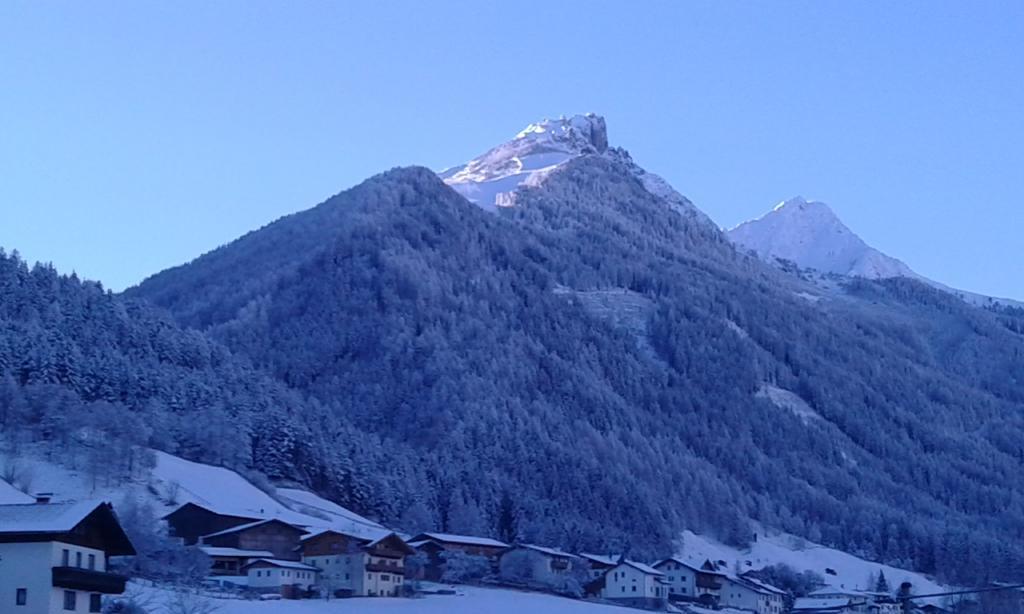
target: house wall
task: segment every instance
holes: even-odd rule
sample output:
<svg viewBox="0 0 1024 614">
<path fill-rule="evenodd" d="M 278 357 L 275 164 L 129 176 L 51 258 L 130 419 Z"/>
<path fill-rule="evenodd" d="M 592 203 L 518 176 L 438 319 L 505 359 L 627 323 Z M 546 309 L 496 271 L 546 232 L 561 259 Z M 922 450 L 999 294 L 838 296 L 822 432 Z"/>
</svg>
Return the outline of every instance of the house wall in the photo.
<svg viewBox="0 0 1024 614">
<path fill-rule="evenodd" d="M 16 614 L 62 614 L 66 612 L 89 613 L 90 593 L 85 591 L 69 591 L 76 594 L 75 610 L 65 610 L 64 605 L 64 594 L 66 589 L 53 587 L 52 567 L 64 566 L 63 551 L 68 550 L 68 566 L 89 569 L 89 554 L 94 556 L 94 570 L 106 572 L 106 556 L 102 550 L 58 542 L 33 542 L 29 543 L 0 543 L 0 612 Z M 16 606 L 16 592 L 19 587 L 27 589 L 25 606 Z M 81 565 L 77 563 L 81 554 Z"/>
<path fill-rule="evenodd" d="M 656 577 L 642 572 L 627 565 L 619 565 L 608 572 L 605 578 L 605 588 L 601 596 L 606 599 L 637 607 L 655 608 L 663 606 L 667 600 L 667 587 L 657 581 Z"/>
<path fill-rule="evenodd" d="M 761 614 L 782 614 L 784 604 L 781 595 L 761 593 L 737 582 L 727 581 L 721 593 L 720 605 L 749 610 Z"/>
<path fill-rule="evenodd" d="M 233 533 L 204 539 L 204 543 L 211 546 L 230 547 L 248 550 L 261 550 L 273 552 L 274 558 L 285 560 L 299 560 L 300 556 L 296 550 L 300 542 L 302 531 L 279 523 L 270 523 Z"/>
<path fill-rule="evenodd" d="M 297 585 L 303 590 L 307 590 L 318 582 L 317 572 L 306 570 L 300 570 L 257 565 L 253 565 L 247 571 L 249 587 L 258 591 L 265 592 L 269 589 L 275 589 L 280 590 L 282 586 Z"/>
<path fill-rule="evenodd" d="M 674 598 L 680 598 L 693 599 L 697 597 L 694 571 L 686 566 L 674 561 L 668 561 L 657 567 L 657 569 L 665 574 L 664 579 L 668 583 L 670 596 Z"/>
<path fill-rule="evenodd" d="M 303 556 L 303 563 L 317 567 L 322 570 L 319 587 L 333 594 L 338 590 L 351 591 L 351 596 L 399 596 L 405 582 L 403 560 L 399 558 L 375 556 L 365 552 L 343 554 Z"/>
</svg>

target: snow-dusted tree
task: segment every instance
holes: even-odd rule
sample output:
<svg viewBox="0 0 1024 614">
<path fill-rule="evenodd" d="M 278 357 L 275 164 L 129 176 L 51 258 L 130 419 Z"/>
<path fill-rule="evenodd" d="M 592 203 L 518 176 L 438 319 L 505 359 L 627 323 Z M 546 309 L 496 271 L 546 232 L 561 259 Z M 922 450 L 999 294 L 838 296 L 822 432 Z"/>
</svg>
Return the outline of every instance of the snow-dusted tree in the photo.
<svg viewBox="0 0 1024 614">
<path fill-rule="evenodd" d="M 487 557 L 471 555 L 460 551 L 447 551 L 442 554 L 445 569 L 442 578 L 443 582 L 460 583 L 469 583 L 478 581 L 491 574 L 492 570 L 490 561 Z"/>
</svg>

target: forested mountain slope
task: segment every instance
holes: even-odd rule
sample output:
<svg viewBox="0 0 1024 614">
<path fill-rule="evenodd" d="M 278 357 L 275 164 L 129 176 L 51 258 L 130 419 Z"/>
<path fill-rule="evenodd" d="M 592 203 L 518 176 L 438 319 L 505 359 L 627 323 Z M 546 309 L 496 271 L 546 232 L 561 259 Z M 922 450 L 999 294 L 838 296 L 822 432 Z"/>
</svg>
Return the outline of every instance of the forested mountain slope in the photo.
<svg viewBox="0 0 1024 614">
<path fill-rule="evenodd" d="M 680 213 L 644 186 L 625 152 L 614 150 L 565 161 L 537 185 L 519 188 L 513 206 L 489 213 L 465 200 L 425 169 L 398 169 L 374 178 L 308 211 L 285 218 L 190 263 L 149 279 L 128 293 L 166 306 L 185 324 L 199 327 L 293 388 L 305 391 L 383 440 L 394 460 L 358 469 L 391 480 L 403 467 L 404 444 L 422 455 L 422 496 L 398 520 L 412 530 L 423 524 L 571 547 L 632 549 L 637 555 L 663 553 L 682 528 L 708 529 L 735 542 L 748 538 L 745 517 L 840 547 L 962 581 L 1019 576 L 1024 550 L 1019 544 L 1024 520 L 1024 435 L 1022 370 L 1024 346 L 1019 315 L 982 312 L 911 280 L 859 281 L 846 291 L 813 303 L 798 295 L 801 281 L 737 253 L 720 233 Z"/>
<path fill-rule="evenodd" d="M 98 284 L 60 275 L 46 264 L 30 268 L 16 256 L 0 253 L 0 445 L 10 446 L 13 454 L 24 444 L 40 445 L 56 458 L 103 473 L 106 479 L 129 473 L 146 460 L 137 454 L 139 446 L 150 446 L 200 461 L 241 469 L 257 469 L 270 476 L 302 480 L 327 492 L 342 491 L 369 508 L 387 505 L 392 485 L 374 481 L 372 474 L 352 472 L 352 464 L 380 464 L 385 457 L 375 439 L 353 426 L 344 413 L 292 390 L 198 331 L 185 329 L 149 305 L 110 294 Z M 415 463 L 405 466 L 406 492 L 420 479 Z M 399 454 L 396 467 L 410 454 Z"/>
</svg>

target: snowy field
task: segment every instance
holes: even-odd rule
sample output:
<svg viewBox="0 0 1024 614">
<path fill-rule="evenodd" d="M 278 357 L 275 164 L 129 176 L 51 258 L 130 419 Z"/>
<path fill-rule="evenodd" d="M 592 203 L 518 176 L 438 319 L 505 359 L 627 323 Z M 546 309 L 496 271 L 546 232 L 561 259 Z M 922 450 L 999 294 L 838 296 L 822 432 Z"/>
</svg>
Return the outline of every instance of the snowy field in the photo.
<svg viewBox="0 0 1024 614">
<path fill-rule="evenodd" d="M 941 592 L 947 588 L 918 573 L 864 560 L 848 553 L 819 545 L 784 533 L 772 534 L 759 533 L 759 539 L 748 549 L 734 549 L 686 530 L 683 539 L 683 559 L 700 564 L 706 559 L 714 561 L 725 561 L 730 571 L 736 569 L 737 561 L 741 571 L 758 569 L 774 564 L 785 564 L 798 571 L 808 570 L 820 574 L 828 585 L 849 589 L 871 589 L 868 578 L 882 570 L 890 585 L 897 588 L 904 580 L 913 584 L 913 592 L 920 594 Z"/>
<path fill-rule="evenodd" d="M 459 586 L 457 595 L 437 595 L 414 599 L 394 598 L 357 598 L 336 600 L 262 601 L 209 599 L 209 603 L 216 606 L 215 614 L 376 614 L 380 613 L 409 614 L 620 614 L 631 611 L 620 607 L 574 600 L 548 595 L 507 590 Z M 149 600 L 150 614 L 163 614 L 165 601 L 173 598 L 171 593 L 149 588 L 144 594 Z"/>
</svg>

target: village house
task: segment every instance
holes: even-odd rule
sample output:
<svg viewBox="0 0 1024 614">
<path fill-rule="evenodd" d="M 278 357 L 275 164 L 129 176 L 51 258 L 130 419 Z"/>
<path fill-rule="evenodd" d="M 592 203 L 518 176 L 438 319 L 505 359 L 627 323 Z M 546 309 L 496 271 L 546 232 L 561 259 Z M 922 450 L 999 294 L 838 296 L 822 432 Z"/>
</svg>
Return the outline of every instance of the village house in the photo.
<svg viewBox="0 0 1024 614">
<path fill-rule="evenodd" d="M 551 588 L 564 588 L 575 570 L 574 566 L 581 569 L 582 561 L 578 556 L 557 549 L 527 544 L 518 544 L 503 553 L 499 561 L 499 573 L 503 580 L 519 581 Z"/>
<path fill-rule="evenodd" d="M 728 578 L 727 574 L 720 572 L 715 564 L 707 560 L 702 565 L 697 566 L 680 558 L 672 557 L 655 563 L 653 567 L 665 574 L 665 579 L 670 588 L 669 599 L 677 601 L 688 601 L 710 606 L 717 606 L 721 600 L 722 591 Z"/>
<path fill-rule="evenodd" d="M 587 574 L 592 581 L 602 577 L 604 573 L 616 566 L 620 557 L 612 555 L 603 555 L 587 553 L 580 553 L 578 556 L 582 559 L 587 567 Z"/>
<path fill-rule="evenodd" d="M 811 608 L 821 606 L 814 604 L 814 600 L 825 600 L 831 603 L 827 607 L 835 608 L 840 604 L 845 603 L 845 609 L 840 611 L 861 612 L 871 614 L 900 614 L 903 610 L 898 601 L 886 593 L 832 586 L 827 586 L 807 594 L 806 599 L 800 605 L 805 609 L 801 612 L 816 612 Z M 797 611 L 796 606 L 793 611 Z"/>
<path fill-rule="evenodd" d="M 247 574 L 249 590 L 263 594 L 278 594 L 287 599 L 297 599 L 305 597 L 318 582 L 319 568 L 296 561 L 276 559 L 268 559 L 260 558 L 247 563 L 242 569 Z"/>
<path fill-rule="evenodd" d="M 187 546 L 197 544 L 202 536 L 216 533 L 231 528 L 255 522 L 263 519 L 255 516 L 238 512 L 227 513 L 222 510 L 218 511 L 198 504 L 189 502 L 182 505 L 162 518 L 167 522 L 170 535 L 182 539 Z"/>
<path fill-rule="evenodd" d="M 402 594 L 405 581 L 405 557 L 414 554 L 415 550 L 407 544 L 396 533 L 386 533 L 374 539 L 333 530 L 326 530 L 303 537 L 300 549 L 303 563 L 321 569 L 319 589 L 329 595 L 339 597 L 366 596 L 398 596 Z"/>
<path fill-rule="evenodd" d="M 669 587 L 662 572 L 642 563 L 622 559 L 616 566 L 609 570 L 600 578 L 588 585 L 587 594 L 625 606 L 657 610 L 664 610 L 668 602 Z"/>
<path fill-rule="evenodd" d="M 277 519 L 269 519 L 236 526 L 201 537 L 201 545 L 244 550 L 270 551 L 274 559 L 291 560 L 299 560 L 298 550 L 301 536 L 307 533 L 306 530 Z"/>
<path fill-rule="evenodd" d="M 459 552 L 472 556 L 487 558 L 495 570 L 501 554 L 510 547 L 508 544 L 489 538 L 439 533 L 420 533 L 407 541 L 408 545 L 426 556 L 427 561 L 420 573 L 418 579 L 424 579 L 430 581 L 441 581 L 444 575 L 445 567 L 444 558 L 446 553 Z"/>
<path fill-rule="evenodd" d="M 59 612 L 100 612 L 103 595 L 124 593 L 126 577 L 109 572 L 109 557 L 134 555 L 135 551 L 109 503 L 87 502 L 0 505 L 0 612 L 23 614 L 49 614 Z"/>
<path fill-rule="evenodd" d="M 746 610 L 758 614 L 782 614 L 785 606 L 784 599 L 785 591 L 747 575 L 742 575 L 735 577 L 729 576 L 725 581 L 720 600 L 720 606 Z"/>
<path fill-rule="evenodd" d="M 209 556 L 212 562 L 210 576 L 233 577 L 243 576 L 242 568 L 246 563 L 258 558 L 274 558 L 274 553 L 267 550 L 245 550 L 236 548 L 209 546 L 203 546 L 199 549 Z"/>
</svg>

